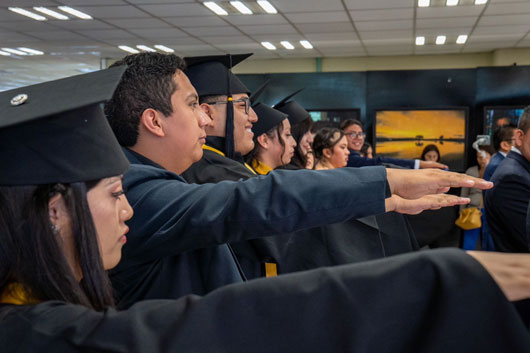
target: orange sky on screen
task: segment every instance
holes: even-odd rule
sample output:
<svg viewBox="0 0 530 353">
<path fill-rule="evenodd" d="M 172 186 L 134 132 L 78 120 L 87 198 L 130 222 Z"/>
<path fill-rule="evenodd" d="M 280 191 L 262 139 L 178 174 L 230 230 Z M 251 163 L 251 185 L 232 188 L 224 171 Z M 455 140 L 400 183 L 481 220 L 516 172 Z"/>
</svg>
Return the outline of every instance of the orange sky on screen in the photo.
<svg viewBox="0 0 530 353">
<path fill-rule="evenodd" d="M 423 135 L 424 138 L 438 138 L 442 135 L 446 138 L 465 138 L 465 111 L 459 111 L 446 110 L 436 111 L 428 111 L 416 110 L 414 111 L 383 111 L 377 112 L 376 125 L 376 137 L 393 138 L 413 138 L 418 135 Z"/>
</svg>

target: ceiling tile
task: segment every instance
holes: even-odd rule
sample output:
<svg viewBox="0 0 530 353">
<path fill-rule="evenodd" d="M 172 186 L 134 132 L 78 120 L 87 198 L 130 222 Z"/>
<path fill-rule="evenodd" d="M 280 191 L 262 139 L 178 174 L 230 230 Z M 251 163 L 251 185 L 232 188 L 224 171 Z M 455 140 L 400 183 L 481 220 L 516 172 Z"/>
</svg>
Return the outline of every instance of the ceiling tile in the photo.
<svg viewBox="0 0 530 353">
<path fill-rule="evenodd" d="M 211 16 L 200 16 L 178 17 L 165 17 L 163 20 L 174 25 L 178 27 L 197 27 L 216 26 L 220 26 L 228 24 L 218 16 L 213 15 Z"/>
<path fill-rule="evenodd" d="M 345 9 L 342 5 L 340 0 L 324 0 L 326 1 L 318 0 L 274 0 L 270 2 L 282 13 L 299 12 L 314 12 L 337 11 L 342 11 Z"/>
<path fill-rule="evenodd" d="M 479 16 L 482 10 L 482 6 L 463 6 L 445 7 L 435 7 L 421 8 L 417 8 L 417 15 L 416 15 L 418 19 L 425 18 L 435 18 L 458 17 L 466 17 Z"/>
<path fill-rule="evenodd" d="M 312 43 L 316 48 L 320 50 L 321 49 L 338 48 L 338 49 L 342 48 L 346 50 L 356 48 L 361 51 L 362 47 L 361 42 L 358 40 L 327 40 L 325 41 L 313 41 Z"/>
<path fill-rule="evenodd" d="M 293 34 L 298 33 L 294 27 L 288 24 L 286 25 L 264 26 L 265 25 L 255 26 L 239 26 L 240 30 L 244 32 L 251 35 L 256 34 Z"/>
<path fill-rule="evenodd" d="M 262 46 L 258 43 L 252 42 L 251 43 L 247 42 L 248 43 L 227 44 L 220 44 L 216 45 L 217 48 L 231 52 L 238 51 L 254 52 L 256 50 L 261 50 Z"/>
<path fill-rule="evenodd" d="M 504 24 L 508 23 L 512 25 L 522 25 L 530 23 L 530 14 L 523 14 L 519 15 L 508 15 L 486 16 L 482 16 L 478 24 L 480 26 L 495 26 L 500 24 Z"/>
<path fill-rule="evenodd" d="M 58 30 L 54 31 L 44 31 L 28 32 L 29 35 L 45 40 L 55 41 L 66 40 L 64 39 L 73 40 L 79 39 L 82 40 L 86 40 L 86 38 L 79 34 L 67 31 L 61 31 Z"/>
<path fill-rule="evenodd" d="M 1 30 L 3 31 L 0 31 L 0 43 L 7 43 L 28 41 L 35 41 L 35 38 L 41 39 L 38 37 L 34 37 L 31 32 L 26 35 L 14 32 Z"/>
<path fill-rule="evenodd" d="M 165 22 L 155 18 L 136 18 L 134 19 L 110 19 L 106 20 L 106 22 L 115 26 L 120 27 L 125 29 L 128 28 L 134 28 L 138 29 L 143 28 L 166 28 L 171 26 Z M 90 22 L 88 21 L 82 21 L 85 22 Z"/>
<path fill-rule="evenodd" d="M 147 17 L 150 15 L 132 6 L 88 6 L 86 7 L 77 7 L 75 8 L 90 15 L 95 18 L 99 19 L 114 18 L 130 18 Z"/>
<path fill-rule="evenodd" d="M 352 18 L 355 22 L 360 21 L 370 21 L 393 20 L 412 19 L 414 14 L 414 10 L 411 6 L 411 8 L 398 9 L 382 10 L 366 10 L 350 11 Z"/>
<path fill-rule="evenodd" d="M 513 14 L 530 14 L 530 2 L 526 1 L 525 2 L 517 3 L 490 4 L 486 9 L 484 15 L 490 15 Z"/>
<path fill-rule="evenodd" d="M 311 23 L 334 22 L 346 22 L 350 20 L 345 12 L 320 12 L 318 13 L 295 13 L 285 14 L 286 17 L 292 22 L 296 24 L 299 23 Z"/>
<path fill-rule="evenodd" d="M 66 5 L 73 6 L 83 6 L 102 5 L 126 5 L 126 2 L 122 0 L 61 0 L 60 2 Z"/>
<path fill-rule="evenodd" d="M 346 32 L 350 31 L 353 32 L 353 28 L 350 22 L 339 22 L 335 23 L 327 23 L 305 24 L 301 24 L 295 25 L 299 30 L 305 34 L 310 33 L 325 33 Z"/>
<path fill-rule="evenodd" d="M 218 36 L 206 36 L 201 38 L 203 41 L 214 45 L 219 44 L 236 44 L 249 41 L 249 38 L 246 36 L 224 36 L 226 37 Z"/>
<path fill-rule="evenodd" d="M 344 0 L 346 7 L 351 10 L 360 10 L 383 9 L 406 8 L 411 7 L 412 2 L 409 0 L 348 0 Z"/>
<path fill-rule="evenodd" d="M 359 31 L 368 31 L 389 30 L 394 30 L 394 29 L 398 30 L 413 29 L 413 20 L 399 20 L 397 21 L 377 21 L 357 22 L 355 23 L 356 27 Z"/>
<path fill-rule="evenodd" d="M 107 39 L 135 39 L 139 37 L 126 31 L 118 29 L 112 30 L 91 30 L 79 31 L 79 33 L 91 38 L 104 41 Z"/>
<path fill-rule="evenodd" d="M 48 23 L 43 22 L 39 21 L 28 21 L 6 22 L 0 22 L 0 27 L 9 30 L 14 30 L 18 32 L 35 31 L 43 30 L 46 31 L 57 30 L 57 27 Z"/>
<path fill-rule="evenodd" d="M 194 1 L 192 0 L 126 0 L 130 3 L 139 5 L 156 4 L 175 3 L 189 3 Z"/>
<path fill-rule="evenodd" d="M 54 23 L 54 26 L 66 29 L 67 30 L 74 30 L 72 31 L 80 30 L 103 29 L 115 29 L 115 27 L 104 22 L 97 20 L 93 20 L 89 21 L 85 20 L 70 20 L 66 21 L 59 21 L 56 23 Z"/>
<path fill-rule="evenodd" d="M 155 5 L 139 5 L 140 8 L 156 16 L 163 17 L 168 17 L 207 16 L 212 14 L 211 11 L 201 4 L 197 3 L 186 3 L 182 4 Z"/>
<path fill-rule="evenodd" d="M 422 29 L 435 28 L 444 29 L 448 27 L 467 27 L 471 28 L 475 23 L 477 21 L 477 17 L 457 17 L 453 18 L 440 18 L 418 19 L 416 21 L 416 29 Z"/>
<path fill-rule="evenodd" d="M 468 35 L 471 31 L 472 27 L 448 27 L 441 29 L 442 28 L 437 28 L 417 29 L 416 32 L 416 36 L 432 36 L 445 35 L 447 36 L 464 34 Z"/>
<path fill-rule="evenodd" d="M 225 19 L 229 22 L 236 25 L 271 25 L 284 24 L 288 24 L 284 17 L 279 15 L 273 15 L 269 14 L 261 15 L 256 15 L 249 16 L 237 15 L 232 15 L 224 16 L 223 19 Z"/>
<path fill-rule="evenodd" d="M 334 33 L 309 33 L 305 34 L 305 38 L 311 41 L 334 40 L 358 40 L 358 36 L 353 32 L 336 32 Z"/>
<path fill-rule="evenodd" d="M 398 38 L 394 39 L 383 38 L 379 39 L 375 39 L 363 40 L 363 43 L 367 48 L 372 47 L 379 47 L 388 45 L 389 46 L 396 46 L 400 45 L 407 46 L 412 45 L 414 41 L 413 40 L 412 38 Z"/>
<path fill-rule="evenodd" d="M 513 44 L 518 41 L 522 39 L 523 39 L 523 35 L 515 34 L 493 35 L 487 34 L 489 35 L 480 35 L 474 34 L 468 39 L 467 44 L 473 44 L 493 42 L 502 42 L 500 41 L 510 42 Z"/>
<path fill-rule="evenodd" d="M 394 31 L 377 31 L 363 32 L 359 32 L 359 34 L 362 40 L 381 39 L 390 39 L 405 38 L 407 39 L 412 38 L 413 32 L 412 34 L 412 30 L 398 30 Z"/>
<path fill-rule="evenodd" d="M 508 25 L 500 26 L 477 26 L 472 34 L 482 35 L 487 34 L 489 35 L 494 34 L 512 34 L 525 33 L 530 30 L 530 23 L 526 25 L 512 25 L 506 26 Z"/>
<path fill-rule="evenodd" d="M 184 32 L 178 29 L 174 28 L 160 28 L 158 29 L 129 29 L 129 31 L 135 34 L 140 37 L 152 39 L 163 38 L 171 38 L 186 37 L 189 35 Z"/>
<path fill-rule="evenodd" d="M 241 35 L 241 32 L 237 29 L 231 26 L 213 26 L 211 27 L 203 27 L 181 28 L 185 31 L 195 36 L 218 36 L 237 35 Z"/>
</svg>

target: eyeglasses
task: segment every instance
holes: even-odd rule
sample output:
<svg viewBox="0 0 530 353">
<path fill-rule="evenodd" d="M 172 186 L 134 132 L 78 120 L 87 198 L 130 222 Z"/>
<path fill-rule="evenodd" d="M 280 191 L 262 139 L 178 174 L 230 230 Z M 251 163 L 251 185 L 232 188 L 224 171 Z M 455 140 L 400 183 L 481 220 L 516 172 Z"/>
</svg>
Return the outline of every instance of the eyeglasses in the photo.
<svg viewBox="0 0 530 353">
<path fill-rule="evenodd" d="M 250 103 L 250 98 L 246 97 L 243 98 L 235 100 L 232 100 L 233 103 L 245 103 L 244 110 L 245 108 L 245 114 L 249 115 Z M 209 104 L 215 105 L 218 104 L 228 104 L 229 101 L 228 100 L 226 101 L 219 101 L 208 103 Z"/>
<path fill-rule="evenodd" d="M 365 133 L 361 132 L 357 133 L 358 132 L 351 132 L 343 134 L 345 135 L 352 138 L 361 138 L 365 137 Z"/>
</svg>

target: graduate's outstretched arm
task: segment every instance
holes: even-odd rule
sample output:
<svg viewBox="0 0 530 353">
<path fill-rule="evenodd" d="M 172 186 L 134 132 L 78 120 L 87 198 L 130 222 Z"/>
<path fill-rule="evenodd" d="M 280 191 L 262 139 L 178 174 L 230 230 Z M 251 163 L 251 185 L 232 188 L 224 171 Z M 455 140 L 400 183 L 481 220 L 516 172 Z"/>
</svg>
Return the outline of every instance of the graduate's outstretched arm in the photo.
<svg viewBox="0 0 530 353">
<path fill-rule="evenodd" d="M 432 161 L 422 161 L 420 160 L 419 164 L 419 168 L 422 169 L 431 168 L 444 169 L 448 169 L 448 166 L 444 164 Z"/>
<path fill-rule="evenodd" d="M 387 171 L 387 178 L 389 185 L 392 194 L 407 199 L 417 199 L 423 196 L 431 194 L 438 194 L 446 192 L 452 187 L 471 187 L 483 190 L 493 188 L 493 183 L 485 181 L 482 179 L 463 174 L 434 169 L 408 170 L 388 168 Z"/>
<path fill-rule="evenodd" d="M 410 215 L 418 214 L 425 210 L 435 210 L 444 207 L 449 207 L 457 205 L 464 205 L 469 203 L 470 199 L 453 195 L 445 194 L 435 194 L 433 195 L 427 195 L 415 200 L 409 200 L 395 195 L 385 200 L 385 206 L 386 212 L 392 211 L 404 214 L 412 214 Z"/>
</svg>

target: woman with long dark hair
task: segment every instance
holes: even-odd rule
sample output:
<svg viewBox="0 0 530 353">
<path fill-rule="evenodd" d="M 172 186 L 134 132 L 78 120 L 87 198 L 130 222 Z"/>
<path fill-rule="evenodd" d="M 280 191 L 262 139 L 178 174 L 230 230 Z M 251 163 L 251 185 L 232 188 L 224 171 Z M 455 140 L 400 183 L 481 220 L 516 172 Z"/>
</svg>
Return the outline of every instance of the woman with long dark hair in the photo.
<svg viewBox="0 0 530 353">
<path fill-rule="evenodd" d="M 254 149 L 246 156 L 246 160 L 257 173 L 264 175 L 277 168 L 282 167 L 290 163 L 296 147 L 296 143 L 291 133 L 291 126 L 286 114 L 284 114 L 261 103 L 257 103 L 253 108 L 259 118 L 257 122 L 253 124 L 254 140 Z"/>
<path fill-rule="evenodd" d="M 119 262 L 128 229 L 125 223 L 133 214 L 122 189 L 121 176 L 128 168 L 128 164 L 103 115 L 98 103 L 109 96 L 122 71 L 115 69 L 0 93 L 0 163 L 4 168 L 0 174 L 0 342 L 3 352 L 173 352 L 180 351 L 281 352 L 336 352 L 370 350 L 379 352 L 404 351 L 499 352 L 509 347 L 512 352 L 528 351 L 530 347 L 526 329 L 494 281 L 512 301 L 530 297 L 530 285 L 525 281 L 530 271 L 530 256 L 472 253 L 473 258 L 457 250 L 408 255 L 360 265 L 321 270 L 223 287 L 204 297 L 191 296 L 176 300 L 156 300 L 141 302 L 124 311 L 115 311 L 105 271 Z M 396 288 L 396 283 L 408 283 L 406 287 Z M 495 329 L 495 335 L 483 334 Z M 454 329 L 455 322 L 460 324 L 458 331 Z M 480 335 L 481 340 L 469 340 Z"/>
</svg>

